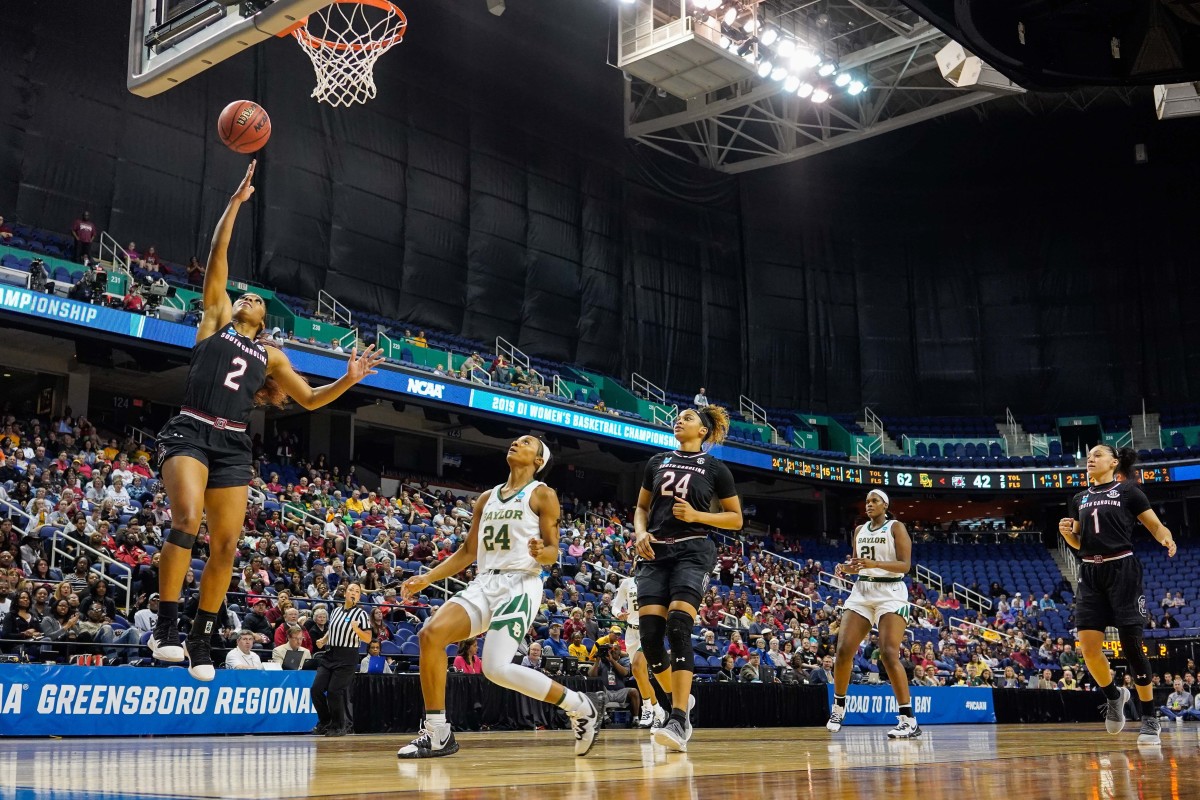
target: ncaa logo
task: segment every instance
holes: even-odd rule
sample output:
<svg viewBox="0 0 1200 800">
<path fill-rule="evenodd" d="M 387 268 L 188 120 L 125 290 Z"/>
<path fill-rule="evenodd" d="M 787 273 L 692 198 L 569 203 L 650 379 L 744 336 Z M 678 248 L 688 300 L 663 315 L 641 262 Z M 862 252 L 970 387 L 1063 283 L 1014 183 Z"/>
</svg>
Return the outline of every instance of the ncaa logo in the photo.
<svg viewBox="0 0 1200 800">
<path fill-rule="evenodd" d="M 1147 617 L 1147 607 L 1145 595 L 1141 595 L 1138 599 L 1138 608 L 1140 616 Z"/>
<path fill-rule="evenodd" d="M 667 457 L 663 459 L 662 464 L 665 465 L 669 465 L 671 462 L 671 457 Z"/>
</svg>

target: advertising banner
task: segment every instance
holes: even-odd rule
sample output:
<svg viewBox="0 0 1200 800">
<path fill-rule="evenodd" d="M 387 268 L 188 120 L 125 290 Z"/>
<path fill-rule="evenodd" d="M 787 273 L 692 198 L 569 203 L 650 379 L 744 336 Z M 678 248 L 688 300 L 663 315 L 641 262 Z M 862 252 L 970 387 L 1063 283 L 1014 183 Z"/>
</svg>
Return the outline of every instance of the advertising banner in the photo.
<svg viewBox="0 0 1200 800">
<path fill-rule="evenodd" d="M 309 692 L 316 671 L 217 670 L 215 679 L 207 684 L 194 680 L 184 668 L 89 667 L 23 664 L 0 666 L 0 736 L 114 736 L 269 733 L 295 733 L 308 731 L 318 722 Z"/>
<path fill-rule="evenodd" d="M 920 725 L 967 723 L 995 723 L 995 708 L 991 689 L 980 687 L 911 687 L 911 694 L 915 715 Z M 843 725 L 895 725 L 899 710 L 890 685 L 856 685 L 850 687 L 846 700 L 846 714 Z M 828 691 L 829 703 L 832 708 L 834 688 L 829 684 Z"/>
</svg>

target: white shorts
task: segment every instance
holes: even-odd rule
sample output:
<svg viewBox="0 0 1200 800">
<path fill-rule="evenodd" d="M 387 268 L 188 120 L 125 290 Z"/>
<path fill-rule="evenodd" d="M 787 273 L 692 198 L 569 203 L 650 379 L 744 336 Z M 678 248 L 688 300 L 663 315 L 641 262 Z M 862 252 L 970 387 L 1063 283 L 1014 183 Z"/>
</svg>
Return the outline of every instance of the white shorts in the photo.
<svg viewBox="0 0 1200 800">
<path fill-rule="evenodd" d="M 892 613 L 899 615 L 907 620 L 910 614 L 909 609 L 908 589 L 903 581 L 884 583 L 864 581 L 860 580 L 855 583 L 851 593 L 844 606 L 846 610 L 853 611 L 871 622 L 872 626 L 878 626 L 879 621 L 885 614 Z"/>
<path fill-rule="evenodd" d="M 447 602 L 461 606 L 469 616 L 471 624 L 471 638 L 490 630 L 506 629 L 511 637 L 519 643 L 530 629 L 543 597 L 543 584 L 540 576 L 524 572 L 482 573 L 464 589 Z"/>
<path fill-rule="evenodd" d="M 631 657 L 641 650 L 640 631 L 639 627 L 627 626 L 625 632 L 624 641 L 627 654 Z"/>
</svg>

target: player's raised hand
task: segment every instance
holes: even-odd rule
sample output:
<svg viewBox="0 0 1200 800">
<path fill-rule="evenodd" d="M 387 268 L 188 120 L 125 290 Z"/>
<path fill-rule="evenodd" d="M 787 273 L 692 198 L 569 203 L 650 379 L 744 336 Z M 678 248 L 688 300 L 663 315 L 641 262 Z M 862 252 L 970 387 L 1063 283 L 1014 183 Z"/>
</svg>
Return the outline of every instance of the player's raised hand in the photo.
<svg viewBox="0 0 1200 800">
<path fill-rule="evenodd" d="M 401 588 L 401 603 L 409 603 L 414 597 L 419 596 L 422 591 L 430 585 L 425 575 L 414 575 L 402 583 Z"/>
<path fill-rule="evenodd" d="M 252 181 L 256 166 L 256 159 L 252 159 L 248 167 L 245 175 L 234 195 L 235 199 L 241 202 L 248 201 L 255 190 Z"/>
<path fill-rule="evenodd" d="M 1059 522 L 1058 528 L 1061 536 L 1070 536 L 1075 534 L 1075 529 L 1076 521 L 1070 518 L 1062 518 Z"/>
<path fill-rule="evenodd" d="M 385 360 L 385 355 L 373 344 L 365 349 L 361 355 L 358 354 L 357 346 L 353 348 L 347 364 L 346 375 L 356 383 L 368 376 L 376 374 L 375 368 Z"/>
</svg>

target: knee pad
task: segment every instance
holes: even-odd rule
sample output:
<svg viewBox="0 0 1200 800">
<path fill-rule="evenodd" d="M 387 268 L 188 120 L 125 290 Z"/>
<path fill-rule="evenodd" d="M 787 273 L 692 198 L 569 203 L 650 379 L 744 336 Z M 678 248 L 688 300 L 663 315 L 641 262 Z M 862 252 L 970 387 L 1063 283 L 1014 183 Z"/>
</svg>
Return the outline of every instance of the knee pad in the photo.
<svg viewBox="0 0 1200 800">
<path fill-rule="evenodd" d="M 1147 685 L 1151 683 L 1151 666 L 1148 657 L 1143 649 L 1143 629 L 1141 625 L 1127 625 L 1118 627 L 1118 634 L 1123 652 L 1136 685 Z"/>
<path fill-rule="evenodd" d="M 657 674 L 665 672 L 670 666 L 667 660 L 664 638 L 666 634 L 667 621 L 664 617 L 642 615 L 639 621 L 641 636 L 642 651 L 646 658 L 649 669 L 652 673 Z"/>
<path fill-rule="evenodd" d="M 165 538 L 166 542 L 191 551 L 197 539 L 197 534 L 189 534 L 174 528 L 170 528 Z"/>
<path fill-rule="evenodd" d="M 671 648 L 671 664 L 673 669 L 690 672 L 694 670 L 694 650 L 691 637 L 694 621 L 692 615 L 686 612 L 676 610 L 669 612 L 666 627 L 667 638 Z"/>
</svg>

